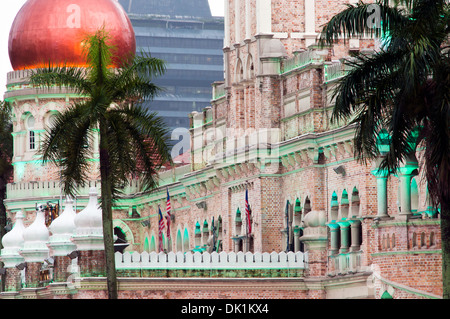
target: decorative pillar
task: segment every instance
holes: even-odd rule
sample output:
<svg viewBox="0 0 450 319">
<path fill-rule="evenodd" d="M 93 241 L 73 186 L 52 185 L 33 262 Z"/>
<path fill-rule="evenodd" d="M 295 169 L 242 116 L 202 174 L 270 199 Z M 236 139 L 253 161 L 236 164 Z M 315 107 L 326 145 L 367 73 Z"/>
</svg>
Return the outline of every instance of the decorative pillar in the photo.
<svg viewBox="0 0 450 319">
<path fill-rule="evenodd" d="M 224 12 L 224 48 L 229 48 L 230 46 L 230 29 L 231 31 L 230 24 L 230 6 L 229 1 L 224 1 L 224 7 L 225 5 Z"/>
<path fill-rule="evenodd" d="M 305 40 L 305 46 L 308 47 L 315 44 L 317 36 L 316 31 L 316 23 L 315 4 L 315 0 L 305 0 L 305 32 L 304 36 Z"/>
<path fill-rule="evenodd" d="M 235 43 L 240 43 L 241 39 L 241 15 L 240 4 L 240 0 L 233 0 L 235 1 L 235 5 L 234 9 L 235 17 L 234 25 L 235 31 Z"/>
<path fill-rule="evenodd" d="M 339 224 L 332 222 L 334 223 L 331 223 L 325 224 L 329 227 L 330 231 L 330 249 L 329 254 L 331 255 L 335 255 L 339 253 L 340 244 L 339 242 L 340 232 L 340 228 Z"/>
<path fill-rule="evenodd" d="M 303 235 L 300 239 L 304 244 L 308 262 L 307 265 L 306 277 L 310 278 L 326 276 L 327 271 L 327 248 L 328 244 L 327 233 L 327 228 L 326 224 L 327 216 L 325 211 L 310 211 L 305 215 L 304 222 L 304 231 Z M 326 297 L 325 291 L 321 285 L 317 285 L 314 280 L 305 280 L 308 290 L 308 298 L 317 298 L 321 299 Z"/>
<path fill-rule="evenodd" d="M 2 243 L 3 247 L 0 258 L 3 263 L 6 270 L 5 277 L 5 292 L 10 293 L 19 292 L 21 288 L 21 271 L 16 266 L 24 263 L 24 258 L 18 253 L 23 247 L 24 242 L 23 235 L 25 228 L 23 222 L 24 215 L 22 211 L 16 212 L 16 220 L 12 230 L 5 234 L 2 239 Z"/>
<path fill-rule="evenodd" d="M 400 183 L 401 197 L 401 210 L 400 215 L 405 215 L 407 216 L 412 215 L 411 206 L 411 189 L 410 185 L 411 183 L 412 177 L 410 174 L 406 173 L 404 174 L 399 174 Z"/>
<path fill-rule="evenodd" d="M 327 255 L 326 256 L 328 241 L 327 237 L 326 218 L 326 211 L 311 211 L 305 215 L 304 222 L 304 232 L 300 240 L 305 246 L 305 250 L 308 254 L 309 268 L 309 276 L 324 276 L 326 271 Z"/>
<path fill-rule="evenodd" d="M 404 161 L 403 165 L 399 169 L 397 176 L 399 177 L 400 181 L 401 210 L 399 214 L 398 218 L 402 220 L 407 219 L 412 216 L 411 205 L 411 181 L 413 176 L 417 175 L 418 163 L 415 154 L 410 154 Z"/>
<path fill-rule="evenodd" d="M 296 252 L 300 251 L 300 243 L 299 239 L 300 237 L 300 233 L 302 229 L 301 227 L 297 226 L 295 226 L 293 231 L 294 233 L 294 251 Z"/>
<path fill-rule="evenodd" d="M 346 221 L 340 221 L 338 223 L 340 230 L 340 247 L 339 252 L 342 253 L 346 253 L 349 251 L 350 243 L 349 233 L 350 229 L 350 224 Z"/>
<path fill-rule="evenodd" d="M 24 258 L 26 264 L 25 277 L 25 288 L 36 288 L 40 287 L 40 277 L 43 264 L 45 260 L 49 258 L 49 249 L 47 245 L 50 235 L 45 223 L 45 206 L 42 204 L 38 204 L 36 211 L 36 217 L 33 223 L 25 229 L 23 234 L 24 242 L 23 248 L 19 252 Z"/>
<path fill-rule="evenodd" d="M 387 181 L 389 173 L 384 170 L 379 169 L 379 165 L 382 159 L 383 158 L 379 158 L 375 163 L 375 168 L 370 172 L 376 177 L 377 183 L 377 218 L 384 218 L 389 217 L 388 213 L 387 198 Z"/>
<path fill-rule="evenodd" d="M 256 0 L 256 15 L 257 15 L 256 19 L 257 23 L 256 28 L 257 28 L 256 33 L 259 34 L 271 34 L 272 32 L 272 15 L 271 0 Z"/>
<path fill-rule="evenodd" d="M 360 237 L 361 225 L 361 221 L 358 219 L 352 219 L 348 220 L 349 224 L 350 224 L 351 236 L 351 244 L 350 249 L 352 252 L 361 250 L 360 249 L 361 244 Z"/>
<path fill-rule="evenodd" d="M 245 40 L 250 41 L 251 39 L 251 25 L 252 27 L 251 5 L 250 0 L 245 0 Z"/>
<path fill-rule="evenodd" d="M 48 247 L 50 248 L 50 254 L 54 260 L 54 282 L 66 282 L 71 274 L 71 260 L 69 254 L 76 250 L 76 246 L 71 239 L 75 229 L 75 225 L 74 221 L 76 214 L 73 208 L 73 199 L 67 196 L 65 203 L 65 208 L 61 215 L 53 221 L 49 228 L 51 235 L 49 239 Z"/>
<path fill-rule="evenodd" d="M 105 276 L 105 258 L 103 234 L 102 213 L 98 203 L 98 194 L 97 189 L 94 187 L 89 190 L 89 201 L 85 209 L 76 215 L 74 220 L 75 228 L 72 239 L 76 246 L 78 251 L 78 264 L 80 268 L 80 273 L 82 277 L 94 277 Z"/>
</svg>

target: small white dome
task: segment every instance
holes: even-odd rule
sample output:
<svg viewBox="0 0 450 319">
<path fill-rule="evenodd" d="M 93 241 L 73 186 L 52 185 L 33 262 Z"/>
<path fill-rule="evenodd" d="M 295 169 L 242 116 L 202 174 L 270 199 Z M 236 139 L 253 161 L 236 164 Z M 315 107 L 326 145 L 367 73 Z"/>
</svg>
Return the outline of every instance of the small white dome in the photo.
<svg viewBox="0 0 450 319">
<path fill-rule="evenodd" d="M 96 188 L 91 188 L 89 192 L 89 201 L 86 207 L 81 212 L 77 214 L 74 221 L 76 227 L 71 240 L 76 244 L 78 250 L 82 251 L 89 250 L 104 250 L 103 234 L 102 211 L 100 206 L 98 203 L 98 193 Z"/>
<path fill-rule="evenodd" d="M 52 233 L 52 237 L 57 235 L 61 235 L 72 234 L 75 229 L 75 224 L 74 220 L 76 216 L 76 212 L 74 211 L 73 204 L 73 199 L 68 195 L 66 198 L 64 211 L 53 221 L 49 227 L 50 232 Z"/>
<path fill-rule="evenodd" d="M 76 228 L 75 233 L 89 233 L 98 229 L 102 230 L 102 211 L 98 202 L 98 193 L 96 187 L 91 187 L 89 193 L 89 201 L 87 206 L 79 213 L 75 217 L 74 221 Z"/>
<path fill-rule="evenodd" d="M 44 212 L 45 206 L 41 204 L 37 206 L 36 217 L 33 223 L 25 229 L 23 236 L 24 238 L 24 243 L 23 248 L 18 252 L 22 255 L 26 262 L 41 262 L 48 258 L 49 252 L 49 248 L 47 247 L 47 243 L 49 239 L 50 234 L 45 223 L 45 217 Z"/>
<path fill-rule="evenodd" d="M 24 242 L 23 233 L 25 229 L 25 227 L 23 223 L 23 220 L 24 216 L 22 211 L 20 211 L 16 213 L 16 220 L 14 225 L 11 231 L 4 235 L 2 239 L 2 244 L 5 250 L 6 249 L 14 249 L 14 248 L 18 249 L 22 248 Z"/>
<path fill-rule="evenodd" d="M 46 243 L 48 240 L 50 235 L 45 223 L 44 206 L 42 204 L 38 206 L 36 213 L 36 217 L 34 221 L 30 226 L 26 228 L 23 234 L 24 241 L 26 246 L 28 242 L 39 242 Z"/>
<path fill-rule="evenodd" d="M 65 208 L 61 215 L 55 219 L 49 227 L 51 234 L 48 244 L 52 256 L 65 256 L 70 253 L 76 249 L 76 245 L 72 241 L 72 236 L 75 231 L 75 221 L 76 213 L 73 207 L 73 199 L 68 196 L 65 202 Z"/>
</svg>

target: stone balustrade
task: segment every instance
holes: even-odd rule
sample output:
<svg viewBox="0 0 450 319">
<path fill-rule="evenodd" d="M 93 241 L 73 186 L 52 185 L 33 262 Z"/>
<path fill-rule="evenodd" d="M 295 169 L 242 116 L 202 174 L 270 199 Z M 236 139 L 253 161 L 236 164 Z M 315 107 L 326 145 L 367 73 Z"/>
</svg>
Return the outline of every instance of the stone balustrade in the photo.
<svg viewBox="0 0 450 319">
<path fill-rule="evenodd" d="M 236 253 L 232 252 L 210 253 L 206 252 L 202 253 L 198 252 L 193 253 L 189 252 L 184 253 L 180 252 L 159 253 L 153 252 L 149 253 L 127 252 L 123 253 L 116 252 L 115 256 L 116 270 L 131 269 L 202 269 L 206 270 L 213 269 L 291 269 L 304 269 L 307 262 L 307 253 L 299 252 L 296 253 L 292 252 L 253 253 L 249 252 L 245 253 L 241 252 Z"/>
</svg>

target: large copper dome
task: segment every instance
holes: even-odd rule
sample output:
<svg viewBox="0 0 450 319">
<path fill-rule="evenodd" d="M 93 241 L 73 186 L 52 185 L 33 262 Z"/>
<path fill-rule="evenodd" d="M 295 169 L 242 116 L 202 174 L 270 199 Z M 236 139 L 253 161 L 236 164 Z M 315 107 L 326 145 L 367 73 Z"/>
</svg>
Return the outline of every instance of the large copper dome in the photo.
<svg viewBox="0 0 450 319">
<path fill-rule="evenodd" d="M 11 27 L 9 39 L 9 54 L 11 63 L 14 70 L 32 69 L 50 63 L 57 65 L 85 66 L 86 62 L 82 52 L 82 40 L 88 34 L 92 34 L 103 26 L 111 39 L 111 45 L 116 46 L 114 66 L 120 66 L 119 62 L 135 53 L 136 48 L 135 35 L 129 19 L 124 10 L 116 0 L 28 0 L 18 13 Z"/>
</svg>

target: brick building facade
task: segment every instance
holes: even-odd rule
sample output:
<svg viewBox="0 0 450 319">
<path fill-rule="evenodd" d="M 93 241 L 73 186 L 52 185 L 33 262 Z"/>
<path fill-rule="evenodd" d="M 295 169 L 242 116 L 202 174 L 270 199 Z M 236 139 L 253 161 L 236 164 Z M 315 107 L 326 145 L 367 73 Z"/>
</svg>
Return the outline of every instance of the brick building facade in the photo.
<svg viewBox="0 0 450 319">
<path fill-rule="evenodd" d="M 139 191 L 139 181 L 133 181 L 125 191 L 127 196 L 115 206 L 114 225 L 128 245 L 123 254 L 116 252 L 116 266 L 119 278 L 119 298 L 275 298 L 438 298 L 442 297 L 440 227 L 439 214 L 430 207 L 417 158 L 413 155 L 395 175 L 388 176 L 377 170 L 377 163 L 362 164 L 354 156 L 354 124 L 331 121 L 333 87 L 346 71 L 340 59 L 351 55 L 378 49 L 376 40 L 368 38 L 355 39 L 327 48 L 316 47 L 316 40 L 322 25 L 350 1 L 299 0 L 293 1 L 259 0 L 225 0 L 224 80 L 213 83 L 211 106 L 190 115 L 189 152 L 171 169 L 160 173 L 160 188 L 145 194 Z M 53 176 L 31 176 L 24 173 L 8 186 L 8 208 L 13 221 L 18 210 L 24 212 L 26 226 L 34 219 L 35 203 L 59 195 L 59 185 Z M 68 281 L 42 282 L 39 287 L 17 289 L 17 279 L 8 291 L 2 293 L 3 297 L 19 297 L 26 293 L 38 298 L 106 298 L 106 280 L 82 271 L 74 277 L 77 285 L 68 285 Z M 27 78 L 22 70 L 9 74 L 10 91 L 6 95 L 15 102 L 15 131 L 19 142 L 25 105 L 35 102 L 21 91 L 28 88 L 14 86 L 16 77 Z M 170 241 L 165 230 L 162 243 L 158 242 L 158 211 L 166 212 L 167 191 L 171 199 Z M 92 259 L 102 262 L 101 245 L 86 246 L 76 256 L 81 270 Z M 82 189 L 74 210 L 87 208 L 87 189 Z M 251 220 L 246 217 L 246 192 L 251 210 Z M 6 272 L 18 276 L 16 269 L 10 265 Z M 41 107 L 35 118 L 43 118 L 44 111 Z M 40 100 L 53 98 L 41 92 Z M 89 186 L 96 188 L 97 181 L 93 178 Z M 18 255 L 10 253 L 11 259 L 17 261 Z M 35 165 L 30 160 L 24 165 Z"/>
</svg>

